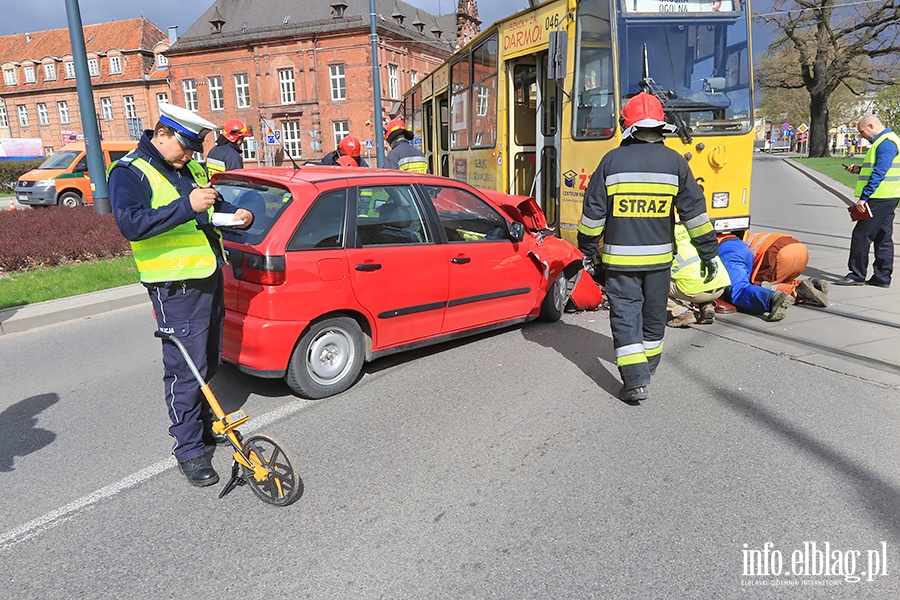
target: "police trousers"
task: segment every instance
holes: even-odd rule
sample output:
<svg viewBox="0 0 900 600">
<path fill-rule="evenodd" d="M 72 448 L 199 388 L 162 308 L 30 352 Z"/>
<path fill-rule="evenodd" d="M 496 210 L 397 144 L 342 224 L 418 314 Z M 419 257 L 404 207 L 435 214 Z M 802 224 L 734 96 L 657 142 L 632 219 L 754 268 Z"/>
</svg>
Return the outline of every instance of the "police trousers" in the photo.
<svg viewBox="0 0 900 600">
<path fill-rule="evenodd" d="M 670 287 L 670 270 L 666 268 L 661 270 L 647 271 L 623 271 L 607 270 L 604 291 L 609 301 L 611 331 L 615 349 L 617 366 L 625 388 L 631 388 L 649 385 L 651 370 L 655 370 L 661 359 L 665 329 L 667 304 Z"/>
<path fill-rule="evenodd" d="M 214 375 L 221 360 L 222 334 L 225 311 L 222 273 L 218 269 L 215 274 L 205 279 L 147 285 L 159 329 L 175 336 L 182 342 L 203 379 L 208 382 Z M 171 424 L 168 431 L 175 441 L 172 451 L 179 463 L 204 456 L 204 430 L 211 426 L 212 414 L 186 361 L 175 344 L 167 340 L 162 340 L 165 399 Z"/>
<path fill-rule="evenodd" d="M 868 204 L 872 212 L 873 217 L 856 221 L 852 234 L 850 248 L 850 254 L 848 262 L 849 277 L 861 281 L 865 281 L 868 267 L 870 247 L 874 246 L 873 279 L 875 283 L 884 284 L 891 284 L 894 256 L 894 246 L 892 238 L 894 216 L 898 203 L 898 199 L 869 199 Z"/>
</svg>

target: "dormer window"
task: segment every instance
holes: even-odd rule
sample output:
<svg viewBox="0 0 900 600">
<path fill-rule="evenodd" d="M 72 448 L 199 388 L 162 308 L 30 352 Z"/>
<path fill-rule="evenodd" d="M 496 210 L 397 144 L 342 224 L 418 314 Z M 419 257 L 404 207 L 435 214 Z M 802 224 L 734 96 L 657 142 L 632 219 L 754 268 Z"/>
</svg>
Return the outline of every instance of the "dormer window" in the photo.
<svg viewBox="0 0 900 600">
<path fill-rule="evenodd" d="M 118 56 L 109 56 L 109 66 L 110 74 L 121 74 L 122 72 L 121 58 Z"/>
<path fill-rule="evenodd" d="M 431 32 L 434 37 L 440 40 L 443 32 L 439 27 L 435 26 L 435 27 L 431 29 Z"/>
<path fill-rule="evenodd" d="M 216 34 L 222 33 L 223 26 L 226 22 L 222 17 L 218 10 L 217 5 L 214 9 L 214 13 L 213 18 L 209 21 L 212 27 L 211 33 Z"/>
<path fill-rule="evenodd" d="M 344 0 L 340 0 L 331 4 L 333 18 L 343 18 L 348 5 Z"/>
<path fill-rule="evenodd" d="M 419 34 L 423 34 L 424 32 L 425 22 L 421 20 L 417 11 L 416 18 L 412 23 L 412 26 L 415 27 Z"/>
<path fill-rule="evenodd" d="M 36 77 L 35 70 L 34 66 L 25 66 L 24 71 L 25 83 L 36 83 Z"/>
<path fill-rule="evenodd" d="M 168 63 L 168 59 L 167 58 L 164 54 L 160 53 L 156 55 L 157 59 L 157 67 L 160 68 L 167 68 Z"/>
<path fill-rule="evenodd" d="M 399 5 L 395 5 L 395 9 L 392 14 L 392 18 L 402 27 L 405 19 L 405 15 L 400 11 Z"/>
<path fill-rule="evenodd" d="M 48 63 L 43 65 L 44 66 L 45 80 L 48 81 L 56 80 L 57 78 L 56 73 L 55 64 L 51 63 Z"/>
</svg>

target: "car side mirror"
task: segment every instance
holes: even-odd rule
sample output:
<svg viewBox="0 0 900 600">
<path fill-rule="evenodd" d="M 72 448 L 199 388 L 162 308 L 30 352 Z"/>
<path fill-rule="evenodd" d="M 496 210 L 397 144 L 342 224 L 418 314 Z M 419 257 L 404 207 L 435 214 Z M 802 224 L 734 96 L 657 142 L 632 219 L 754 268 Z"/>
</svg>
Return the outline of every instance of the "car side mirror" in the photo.
<svg viewBox="0 0 900 600">
<path fill-rule="evenodd" d="M 516 241 L 521 241 L 524 239 L 525 231 L 525 225 L 519 222 L 513 222 L 509 224 L 508 230 L 511 240 Z"/>
</svg>

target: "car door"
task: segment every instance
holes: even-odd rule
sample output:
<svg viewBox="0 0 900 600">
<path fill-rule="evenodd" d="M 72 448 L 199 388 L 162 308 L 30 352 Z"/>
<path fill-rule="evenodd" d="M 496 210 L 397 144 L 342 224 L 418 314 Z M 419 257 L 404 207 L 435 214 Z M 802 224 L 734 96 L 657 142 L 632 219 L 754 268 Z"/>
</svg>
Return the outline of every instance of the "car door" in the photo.
<svg viewBox="0 0 900 600">
<path fill-rule="evenodd" d="M 448 296 L 449 268 L 443 246 L 437 242 L 433 231 L 429 230 L 422 205 L 417 200 L 412 185 L 367 185 L 354 188 L 357 204 L 353 246 L 347 249 L 352 287 L 358 301 L 375 324 L 373 335 L 373 349 L 377 350 L 430 338 L 440 334 Z"/>
<path fill-rule="evenodd" d="M 531 312 L 542 280 L 540 272 L 523 243 L 511 241 L 509 234 L 509 223 L 495 207 L 469 190 L 451 185 L 427 184 L 424 188 L 436 211 L 448 243 L 444 246 L 450 270 L 449 297 L 442 332 L 449 333 L 522 317 Z"/>
</svg>

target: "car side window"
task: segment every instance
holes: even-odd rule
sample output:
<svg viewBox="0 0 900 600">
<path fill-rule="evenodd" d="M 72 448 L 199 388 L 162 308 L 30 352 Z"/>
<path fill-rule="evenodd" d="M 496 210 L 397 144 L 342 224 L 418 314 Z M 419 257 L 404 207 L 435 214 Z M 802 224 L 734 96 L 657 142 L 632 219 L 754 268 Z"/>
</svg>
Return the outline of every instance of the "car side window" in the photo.
<svg viewBox="0 0 900 600">
<path fill-rule="evenodd" d="M 343 244 L 343 236 L 346 210 L 345 205 L 346 192 L 342 189 L 323 193 L 318 197 L 302 219 L 287 247 L 288 251 L 299 250 L 333 248 L 341 248 Z"/>
<path fill-rule="evenodd" d="M 129 153 L 128 151 L 110 151 L 109 154 L 110 159 L 110 163 L 117 161 Z"/>
<path fill-rule="evenodd" d="M 474 242 L 504 240 L 509 239 L 508 224 L 498 211 L 473 194 L 465 190 L 450 186 L 426 185 L 426 191 L 435 208 L 449 242 Z"/>
<path fill-rule="evenodd" d="M 415 195 L 411 186 L 372 186 L 357 188 L 356 204 L 357 208 L 356 231 L 358 245 L 364 247 L 380 245 L 411 244 L 432 243 L 421 208 L 415 200 Z"/>
</svg>

